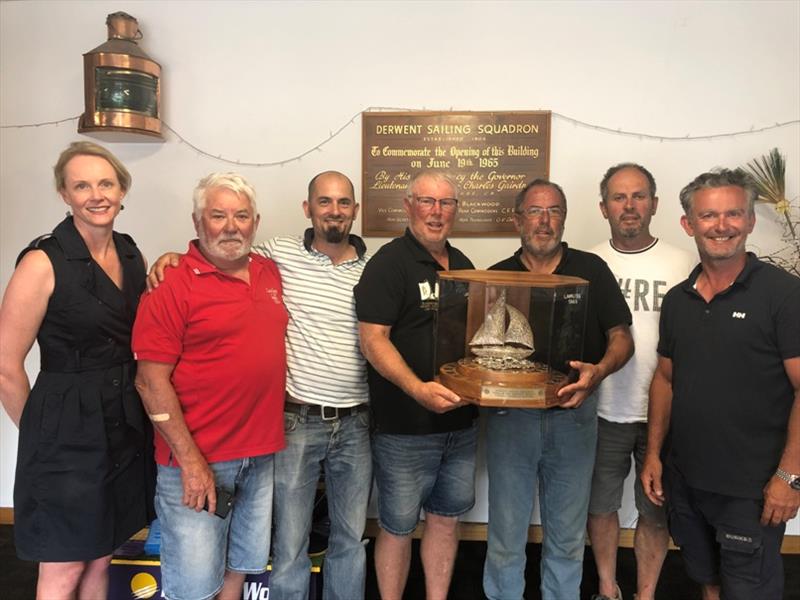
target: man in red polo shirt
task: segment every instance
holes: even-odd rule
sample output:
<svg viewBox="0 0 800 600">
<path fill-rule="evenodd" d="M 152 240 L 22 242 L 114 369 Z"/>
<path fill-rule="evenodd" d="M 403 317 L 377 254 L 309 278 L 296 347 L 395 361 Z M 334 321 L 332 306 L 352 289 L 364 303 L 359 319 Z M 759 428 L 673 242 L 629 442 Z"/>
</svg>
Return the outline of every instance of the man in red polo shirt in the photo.
<svg viewBox="0 0 800 600">
<path fill-rule="evenodd" d="M 201 180 L 195 190 L 193 219 L 198 236 L 177 268 L 169 271 L 162 285 L 142 298 L 134 325 L 132 347 L 139 363 L 136 385 L 156 430 L 156 460 L 158 464 L 156 507 L 162 526 L 161 566 L 164 595 L 170 599 L 240 598 L 245 574 L 263 572 L 268 562 L 273 484 L 273 454 L 285 447 L 282 420 L 286 365 L 284 337 L 288 316 L 284 307 L 278 269 L 271 260 L 249 253 L 259 220 L 253 188 L 240 176 L 232 173 L 214 173 Z M 226 512 L 228 495 L 233 496 L 232 508 Z"/>
</svg>

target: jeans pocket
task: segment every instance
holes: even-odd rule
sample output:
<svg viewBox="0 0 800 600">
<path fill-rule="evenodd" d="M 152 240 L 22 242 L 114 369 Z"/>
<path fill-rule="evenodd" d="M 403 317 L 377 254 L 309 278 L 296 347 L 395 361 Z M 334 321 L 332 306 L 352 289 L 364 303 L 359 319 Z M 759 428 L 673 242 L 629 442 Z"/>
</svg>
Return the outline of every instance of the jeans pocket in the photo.
<svg viewBox="0 0 800 600">
<path fill-rule="evenodd" d="M 597 406 L 596 396 L 592 395 L 583 402 L 579 407 L 572 409 L 564 409 L 569 411 L 570 416 L 572 417 L 576 424 L 583 426 L 592 425 L 596 426 L 597 420 Z"/>
<path fill-rule="evenodd" d="M 284 432 L 289 433 L 293 432 L 297 428 L 300 418 L 300 416 L 294 413 L 284 412 Z"/>
<path fill-rule="evenodd" d="M 762 549 L 762 542 L 760 534 L 739 531 L 721 526 L 717 531 L 716 539 L 720 545 L 722 569 L 735 578 L 756 583 L 761 580 L 763 554 Z"/>
<path fill-rule="evenodd" d="M 357 423 L 361 428 L 369 429 L 370 423 L 369 410 L 361 410 L 356 416 Z"/>
</svg>

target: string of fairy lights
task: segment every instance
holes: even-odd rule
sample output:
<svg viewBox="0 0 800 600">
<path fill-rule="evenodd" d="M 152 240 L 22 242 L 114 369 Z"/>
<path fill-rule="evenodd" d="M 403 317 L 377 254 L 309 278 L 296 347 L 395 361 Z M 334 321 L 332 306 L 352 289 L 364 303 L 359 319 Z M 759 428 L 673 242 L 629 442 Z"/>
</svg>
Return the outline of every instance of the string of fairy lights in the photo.
<svg viewBox="0 0 800 600">
<path fill-rule="evenodd" d="M 225 163 L 251 167 L 281 167 L 293 162 L 298 161 L 311 154 L 322 151 L 323 147 L 330 143 L 356 122 L 364 112 L 415 112 L 419 109 L 380 107 L 369 107 L 359 111 L 335 130 L 331 129 L 327 137 L 303 152 L 280 160 L 257 162 L 251 162 L 234 159 L 209 151 L 198 146 L 167 123 L 162 120 L 162 125 L 182 144 L 186 145 L 200 155 Z M 605 133 L 661 142 L 690 142 L 715 140 L 759 133 L 800 124 L 800 118 L 759 127 L 753 126 L 747 129 L 704 135 L 693 135 L 689 133 L 683 136 L 663 135 L 625 130 L 592 123 L 552 111 L 553 118 L 575 126 Z M 0 125 L 0 129 L 21 129 L 54 126 L 78 120 L 81 115 L 55 120 L 32 123 L 9 125 Z"/>
</svg>

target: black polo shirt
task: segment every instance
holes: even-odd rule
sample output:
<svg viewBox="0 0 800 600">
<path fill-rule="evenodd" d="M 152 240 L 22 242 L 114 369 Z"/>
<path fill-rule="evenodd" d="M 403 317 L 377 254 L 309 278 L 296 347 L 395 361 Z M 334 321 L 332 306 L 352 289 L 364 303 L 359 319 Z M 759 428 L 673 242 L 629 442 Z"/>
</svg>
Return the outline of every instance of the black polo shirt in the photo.
<svg viewBox="0 0 800 600">
<path fill-rule="evenodd" d="M 619 325 L 630 325 L 632 321 L 630 310 L 620 290 L 618 282 L 605 262 L 595 254 L 569 248 L 566 242 L 562 242 L 562 257 L 553 274 L 580 277 L 590 282 L 589 290 L 585 331 L 583 356 L 575 358 L 595 365 L 601 360 L 607 349 L 607 331 Z M 527 266 L 521 261 L 522 247 L 514 255 L 492 266 L 489 270 L 528 271 Z"/>
<path fill-rule="evenodd" d="M 390 339 L 410 368 L 423 381 L 431 381 L 434 377 L 434 316 L 439 300 L 437 293 L 437 272 L 444 269 L 407 229 L 404 235 L 391 241 L 378 250 L 365 267 L 359 283 L 354 288 L 357 318 L 361 322 L 391 326 Z M 382 376 L 368 363 L 368 378 L 374 429 L 380 433 L 403 434 L 422 434 L 448 432 L 470 427 L 478 412 L 471 405 L 440 414 L 429 411 Z M 470 260 L 461 252 L 447 243 L 450 269 L 474 269 Z M 438 293 L 442 296 L 454 291 L 451 286 L 444 286 Z"/>
<path fill-rule="evenodd" d="M 749 253 L 745 267 L 732 285 L 707 303 L 693 287 L 703 265 L 698 265 L 687 280 L 669 290 L 662 305 L 658 354 L 672 360 L 672 404 L 669 440 L 666 457 L 683 475 L 691 487 L 736 497 L 762 499 L 764 486 L 774 473 L 785 445 L 788 420 L 794 398 L 794 391 L 783 364 L 784 359 L 800 356 L 800 279 L 766 263 Z"/>
</svg>

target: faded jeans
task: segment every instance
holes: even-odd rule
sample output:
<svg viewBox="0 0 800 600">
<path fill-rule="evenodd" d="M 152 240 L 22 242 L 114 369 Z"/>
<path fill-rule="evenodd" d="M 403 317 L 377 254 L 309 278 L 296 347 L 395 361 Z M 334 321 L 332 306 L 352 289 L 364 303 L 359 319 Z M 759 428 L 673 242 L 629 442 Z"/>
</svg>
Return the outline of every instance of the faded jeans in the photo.
<svg viewBox="0 0 800 600">
<path fill-rule="evenodd" d="M 543 533 L 543 543 L 541 565 L 541 596 L 543 600 L 578 600 L 583 564 L 586 525 L 597 438 L 596 396 L 592 395 L 578 409 L 489 409 L 487 413 L 487 464 L 489 484 L 488 546 L 483 579 L 484 592 L 490 600 L 514 600 L 523 598 L 525 583 L 526 548 L 529 522 L 532 516 L 537 480 Z"/>
<path fill-rule="evenodd" d="M 236 494 L 234 504 L 227 517 L 223 519 L 204 511 L 198 512 L 182 504 L 184 491 L 180 467 L 159 465 L 155 502 L 162 529 L 161 546 L 161 571 L 164 597 L 173 600 L 201 600 L 213 598 L 222 587 L 225 570 L 240 573 L 262 573 L 266 571 L 270 547 L 270 532 L 273 497 L 274 454 L 209 463 L 216 485 Z"/>
<path fill-rule="evenodd" d="M 357 600 L 363 598 L 366 573 L 366 555 L 362 540 L 371 485 L 372 471 L 369 437 L 369 415 L 366 409 L 357 414 L 324 421 L 321 416 L 302 415 L 288 412 L 284 413 L 286 449 L 275 455 L 275 530 L 273 534 L 273 568 L 270 578 L 270 596 L 278 600 L 304 600 L 308 599 L 311 561 L 307 555 L 315 495 L 322 467 L 325 472 L 325 485 L 330 521 L 330 533 L 324 562 L 323 597 L 327 600 Z"/>
</svg>

